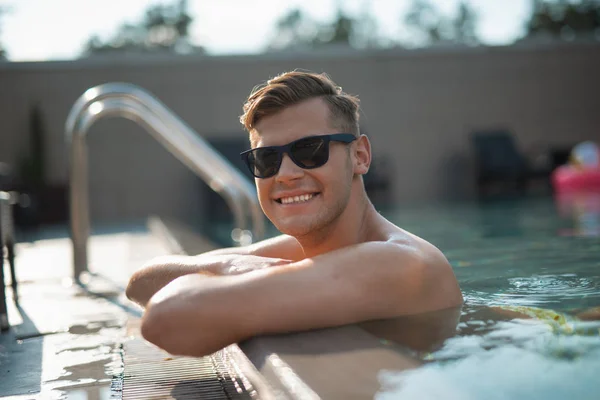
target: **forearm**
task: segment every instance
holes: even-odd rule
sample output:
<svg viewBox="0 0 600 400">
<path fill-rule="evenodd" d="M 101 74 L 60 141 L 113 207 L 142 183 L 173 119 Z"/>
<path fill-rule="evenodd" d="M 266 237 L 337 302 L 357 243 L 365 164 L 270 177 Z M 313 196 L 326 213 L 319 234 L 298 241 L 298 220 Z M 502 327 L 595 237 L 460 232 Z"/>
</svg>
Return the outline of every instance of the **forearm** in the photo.
<svg viewBox="0 0 600 400">
<path fill-rule="evenodd" d="M 153 260 L 139 270 L 134 273 L 130 279 L 126 290 L 126 294 L 129 299 L 143 306 L 147 305 L 146 304 L 153 295 L 169 283 L 179 277 L 190 274 L 200 273 L 210 275 L 215 275 L 215 270 L 223 264 L 226 260 L 226 255 L 218 256 L 214 255 L 200 256 L 196 257 L 182 256 L 175 256 L 161 257 Z"/>
<path fill-rule="evenodd" d="M 207 275 L 237 275 L 252 271 L 290 263 L 290 260 L 239 254 L 234 254 L 211 252 L 196 256 L 167 256 L 152 260 L 149 264 L 133 274 L 129 282 L 126 292 L 128 298 L 144 307 L 154 294 L 175 279 L 182 276 L 199 273 Z"/>
</svg>

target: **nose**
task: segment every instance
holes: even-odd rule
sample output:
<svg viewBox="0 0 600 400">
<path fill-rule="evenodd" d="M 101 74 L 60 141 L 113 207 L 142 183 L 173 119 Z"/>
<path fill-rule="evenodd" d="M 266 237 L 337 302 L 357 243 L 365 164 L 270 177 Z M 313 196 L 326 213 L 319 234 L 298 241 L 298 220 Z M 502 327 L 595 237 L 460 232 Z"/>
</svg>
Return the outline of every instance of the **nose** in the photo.
<svg viewBox="0 0 600 400">
<path fill-rule="evenodd" d="M 290 158 L 287 154 L 284 154 L 279 170 L 276 176 L 276 182 L 282 182 L 291 181 L 302 177 L 304 173 L 303 169 L 295 164 Z"/>
</svg>

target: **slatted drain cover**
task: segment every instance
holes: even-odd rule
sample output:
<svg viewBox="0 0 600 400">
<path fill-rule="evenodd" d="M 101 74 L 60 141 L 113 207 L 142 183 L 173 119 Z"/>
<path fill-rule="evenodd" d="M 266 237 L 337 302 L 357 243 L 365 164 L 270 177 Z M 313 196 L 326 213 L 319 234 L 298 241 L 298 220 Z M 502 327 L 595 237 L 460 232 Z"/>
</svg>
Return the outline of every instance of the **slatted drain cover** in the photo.
<svg viewBox="0 0 600 400">
<path fill-rule="evenodd" d="M 193 399 L 212 400 L 226 400 L 258 399 L 257 393 L 245 378 L 238 373 L 232 366 L 225 350 L 216 353 L 202 358 L 172 356 L 140 338 L 136 338 L 125 342 L 123 346 L 123 360 L 124 364 L 122 394 L 123 400 L 146 399 L 168 399 L 189 400 Z"/>
</svg>

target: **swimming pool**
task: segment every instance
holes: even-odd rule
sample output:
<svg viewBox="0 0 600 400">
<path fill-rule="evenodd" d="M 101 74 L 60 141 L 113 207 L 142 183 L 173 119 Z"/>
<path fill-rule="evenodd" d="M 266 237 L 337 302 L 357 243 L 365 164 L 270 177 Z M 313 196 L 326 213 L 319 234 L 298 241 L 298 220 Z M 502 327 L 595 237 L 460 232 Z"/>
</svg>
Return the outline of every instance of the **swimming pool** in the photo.
<svg viewBox="0 0 600 400">
<path fill-rule="evenodd" d="M 377 399 L 562 399 L 567 396 L 577 399 L 596 399 L 600 389 L 600 382 L 597 378 L 600 362 L 600 323 L 595 321 L 576 321 L 569 316 L 600 305 L 600 214 L 583 206 L 565 207 L 551 199 L 535 199 L 524 201 L 404 207 L 393 210 L 380 210 L 384 215 L 400 226 L 431 241 L 445 253 L 455 270 L 465 297 L 465 305 L 460 309 L 359 324 L 371 337 L 354 329 L 326 330 L 323 337 L 314 332 L 266 338 L 242 346 L 242 350 L 264 349 L 267 355 L 275 354 L 295 371 L 302 380 L 321 395 L 319 381 L 333 370 L 338 372 L 338 381 L 326 384 L 336 390 L 343 385 L 351 387 L 345 392 L 352 392 L 366 380 L 350 373 L 377 374 L 378 381 L 372 392 Z M 385 361 L 382 350 L 366 340 L 371 338 L 387 350 L 410 357 L 407 370 L 382 370 Z M 225 242 L 232 227 L 224 225 L 210 225 L 210 232 L 220 234 Z M 259 353 L 257 358 L 247 351 L 248 356 L 257 368 L 266 364 Z M 361 362 L 369 354 L 371 365 Z M 271 226 L 269 235 L 277 234 Z M 575 210 L 575 218 L 567 213 Z"/>
<path fill-rule="evenodd" d="M 442 250 L 452 265 L 463 291 L 465 303 L 459 313 L 456 331 L 416 355 L 426 362 L 422 367 L 408 371 L 382 371 L 379 376 L 383 386 L 376 398 L 441 399 L 558 399 L 568 397 L 579 399 L 596 399 L 600 390 L 600 309 L 596 309 L 596 317 L 588 321 L 578 320 L 574 315 L 600 306 L 600 214 L 594 204 L 587 208 L 577 204 L 558 204 L 552 199 L 529 200 L 412 208 L 382 213 L 403 228 L 429 240 Z"/>
</svg>

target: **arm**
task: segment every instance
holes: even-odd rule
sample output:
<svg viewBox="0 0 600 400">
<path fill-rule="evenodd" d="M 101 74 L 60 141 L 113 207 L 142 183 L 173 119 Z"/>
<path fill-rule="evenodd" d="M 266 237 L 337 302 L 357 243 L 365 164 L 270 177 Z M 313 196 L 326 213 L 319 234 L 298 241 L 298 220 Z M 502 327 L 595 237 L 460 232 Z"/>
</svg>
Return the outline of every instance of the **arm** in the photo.
<svg viewBox="0 0 600 400">
<path fill-rule="evenodd" d="M 214 250 L 203 255 L 241 254 L 272 258 L 280 258 L 298 261 L 304 258 L 303 250 L 296 239 L 287 235 L 280 235 L 275 237 L 261 241 L 245 247 L 237 247 Z"/>
<path fill-rule="evenodd" d="M 238 274 L 254 269 L 259 269 L 276 265 L 286 264 L 300 259 L 302 251 L 297 241 L 291 237 L 286 235 L 281 236 L 259 242 L 250 246 L 233 248 L 219 249 L 195 256 L 174 255 L 155 258 L 149 262 L 131 276 L 126 289 L 127 297 L 140 305 L 145 306 L 149 299 L 159 290 L 178 277 L 185 275 L 198 273 L 208 275 Z"/>
<path fill-rule="evenodd" d="M 212 277 L 196 275 L 179 278 L 157 293 L 151 300 L 142 324 L 142 334 L 147 340 L 172 353 L 199 356 L 209 354 L 231 344 L 256 335 L 294 331 L 335 326 L 373 319 L 386 318 L 455 306 L 463 301 L 451 268 L 439 251 L 424 253 L 411 247 L 388 242 L 369 242 L 340 249 L 330 253 L 286 265 L 234 276 L 216 276 Z"/>
</svg>

